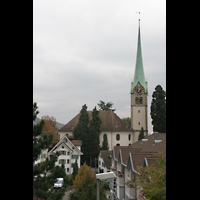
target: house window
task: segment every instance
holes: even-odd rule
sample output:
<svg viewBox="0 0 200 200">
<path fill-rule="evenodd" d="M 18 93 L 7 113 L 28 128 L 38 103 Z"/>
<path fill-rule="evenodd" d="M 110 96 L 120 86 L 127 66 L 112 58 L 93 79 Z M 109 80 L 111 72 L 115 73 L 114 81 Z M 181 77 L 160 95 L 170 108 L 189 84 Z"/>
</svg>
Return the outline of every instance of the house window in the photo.
<svg viewBox="0 0 200 200">
<path fill-rule="evenodd" d="M 140 113 L 140 110 L 138 110 L 138 113 Z"/>
<path fill-rule="evenodd" d="M 138 122 L 138 125 L 140 125 L 140 122 Z"/>
<path fill-rule="evenodd" d="M 71 158 L 74 159 L 78 159 L 78 155 L 72 155 Z"/>
<path fill-rule="evenodd" d="M 64 148 L 64 146 L 61 147 Z"/>
<path fill-rule="evenodd" d="M 116 140 L 119 141 L 120 139 L 120 134 L 117 134 L 116 136 Z"/>
<path fill-rule="evenodd" d="M 104 162 L 102 162 L 102 167 L 104 167 Z"/>
<path fill-rule="evenodd" d="M 60 159 L 59 162 L 59 164 L 66 164 L 66 160 L 64 159 Z"/>
<path fill-rule="evenodd" d="M 60 155 L 66 155 L 66 151 L 60 151 L 60 153 L 59 151 Z"/>
<path fill-rule="evenodd" d="M 73 162 L 71 165 L 72 169 L 74 165 L 74 164 Z"/>
<path fill-rule="evenodd" d="M 67 155 L 70 155 L 70 152 L 68 150 Z"/>
<path fill-rule="evenodd" d="M 131 134 L 128 135 L 128 139 L 130 142 L 131 138 Z"/>
<path fill-rule="evenodd" d="M 69 164 L 69 159 L 67 159 L 67 164 Z"/>
<path fill-rule="evenodd" d="M 67 168 L 67 172 L 69 172 L 69 168 Z"/>
</svg>

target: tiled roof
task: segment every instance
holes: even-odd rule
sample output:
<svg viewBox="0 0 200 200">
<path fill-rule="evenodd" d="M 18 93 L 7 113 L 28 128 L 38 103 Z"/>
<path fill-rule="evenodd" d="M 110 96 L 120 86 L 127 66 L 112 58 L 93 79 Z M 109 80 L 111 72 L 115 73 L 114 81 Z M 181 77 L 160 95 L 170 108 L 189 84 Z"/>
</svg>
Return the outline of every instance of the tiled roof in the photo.
<svg viewBox="0 0 200 200">
<path fill-rule="evenodd" d="M 106 110 L 108 111 L 99 111 L 99 116 L 102 122 L 100 128 L 101 131 L 132 131 L 132 129 L 128 126 L 126 122 L 125 122 L 112 111 L 110 110 Z M 65 131 L 69 131 L 72 132 L 76 126 L 79 120 L 80 114 L 80 113 L 78 114 L 64 126 L 60 129 L 59 128 L 59 132 Z M 93 119 L 92 118 L 92 111 L 87 111 L 89 116 L 89 120 Z"/>
<path fill-rule="evenodd" d="M 109 169 L 111 165 L 111 158 L 109 157 L 112 153 L 112 151 L 106 150 L 101 150 L 100 153 L 101 154 L 104 161 L 105 166 Z"/>
<path fill-rule="evenodd" d="M 72 145 L 78 146 L 82 146 L 82 141 L 80 140 L 72 140 L 70 141 L 74 144 Z"/>
</svg>

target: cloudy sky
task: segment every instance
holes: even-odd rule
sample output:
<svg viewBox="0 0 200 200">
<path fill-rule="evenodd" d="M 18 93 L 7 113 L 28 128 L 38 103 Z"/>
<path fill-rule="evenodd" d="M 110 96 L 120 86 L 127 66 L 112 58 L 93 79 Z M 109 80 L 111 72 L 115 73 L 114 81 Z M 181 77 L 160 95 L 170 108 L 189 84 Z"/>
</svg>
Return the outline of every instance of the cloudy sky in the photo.
<svg viewBox="0 0 200 200">
<path fill-rule="evenodd" d="M 166 91 L 166 0 L 61 0 L 33 0 L 33 101 L 37 103 L 40 112 L 38 117 L 47 115 L 56 117 L 58 122 L 65 124 L 80 112 L 82 105 L 87 104 L 88 110 L 92 110 L 100 100 L 107 102 L 112 101 L 117 115 L 122 118 L 131 116 L 130 106 L 130 93 L 131 81 L 134 76 L 136 58 L 139 14 L 135 12 L 140 11 L 140 25 L 143 62 L 145 77 L 148 82 L 148 122 L 149 132 L 152 132 L 150 112 L 150 106 L 152 98 L 152 94 L 159 83 Z"/>
</svg>

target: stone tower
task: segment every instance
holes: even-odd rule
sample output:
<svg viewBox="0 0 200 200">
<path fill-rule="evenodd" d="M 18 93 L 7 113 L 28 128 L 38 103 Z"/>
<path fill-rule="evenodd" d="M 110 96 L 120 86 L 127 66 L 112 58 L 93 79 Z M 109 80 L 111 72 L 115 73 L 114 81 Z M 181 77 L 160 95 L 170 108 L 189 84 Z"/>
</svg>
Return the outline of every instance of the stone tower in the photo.
<svg viewBox="0 0 200 200">
<path fill-rule="evenodd" d="M 134 142 L 138 141 L 138 136 L 140 132 L 143 126 L 145 138 L 148 134 L 147 113 L 147 94 L 148 96 L 147 82 L 145 81 L 145 77 L 144 73 L 142 55 L 141 45 L 140 28 L 140 18 L 139 20 L 138 40 L 137 49 L 137 53 L 135 70 L 133 82 L 131 82 L 131 127 L 133 130 Z"/>
</svg>

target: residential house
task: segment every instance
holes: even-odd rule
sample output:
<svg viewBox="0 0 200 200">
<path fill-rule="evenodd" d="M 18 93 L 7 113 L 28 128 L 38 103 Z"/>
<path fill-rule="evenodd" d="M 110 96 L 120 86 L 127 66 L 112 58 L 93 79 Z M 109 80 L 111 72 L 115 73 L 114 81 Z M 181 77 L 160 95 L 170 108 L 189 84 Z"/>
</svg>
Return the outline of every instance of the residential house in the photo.
<svg viewBox="0 0 200 200">
<path fill-rule="evenodd" d="M 127 200 L 132 199 L 140 199 L 140 190 L 137 190 L 136 183 L 134 183 L 133 178 L 139 175 L 138 165 L 144 167 L 152 164 L 156 164 L 156 159 L 153 155 L 158 152 L 166 150 L 166 134 L 162 133 L 158 134 L 156 133 L 141 140 L 129 146 L 117 146 L 113 147 L 111 157 L 111 165 L 110 170 L 114 172 L 117 177 L 116 180 L 110 181 L 110 193 L 111 199 L 123 199 Z"/>
<path fill-rule="evenodd" d="M 83 153 L 81 151 L 82 142 L 79 140 L 71 140 L 71 142 L 67 136 L 63 136 L 55 146 L 48 152 L 48 156 L 49 158 L 57 152 L 61 153 L 60 154 L 56 163 L 54 164 L 60 166 L 63 164 L 64 164 L 66 170 L 66 174 L 72 174 L 73 172 L 73 166 L 76 160 L 77 160 L 78 166 L 80 169 L 80 165 L 81 155 L 83 155 Z"/>
<path fill-rule="evenodd" d="M 111 155 L 112 151 L 106 150 L 101 150 L 98 157 L 98 169 L 100 173 L 110 172 L 111 160 Z"/>
</svg>

